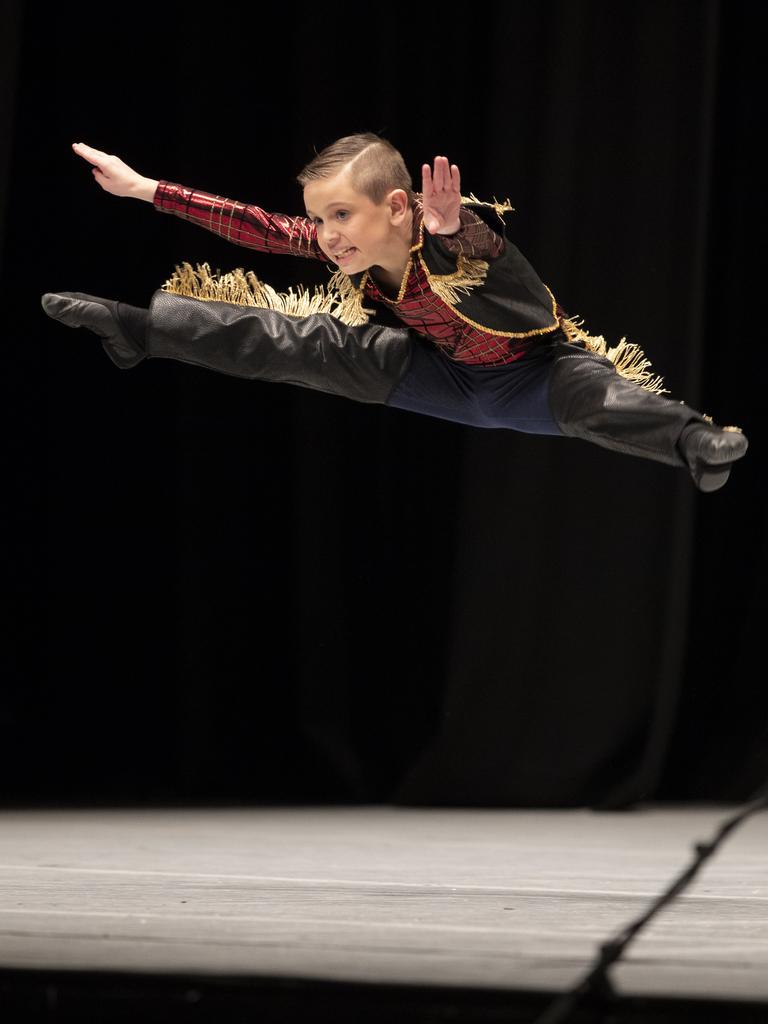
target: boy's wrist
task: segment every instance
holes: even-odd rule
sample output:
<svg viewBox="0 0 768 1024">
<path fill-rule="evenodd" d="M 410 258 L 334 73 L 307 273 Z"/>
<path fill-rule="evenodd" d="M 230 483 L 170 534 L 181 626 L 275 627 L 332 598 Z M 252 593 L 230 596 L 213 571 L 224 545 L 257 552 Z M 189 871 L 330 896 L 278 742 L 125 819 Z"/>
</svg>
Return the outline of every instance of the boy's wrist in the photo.
<svg viewBox="0 0 768 1024">
<path fill-rule="evenodd" d="M 456 219 L 455 226 L 436 232 L 436 234 L 445 235 L 451 235 L 455 234 L 460 230 L 461 224 L 460 218 Z"/>
<path fill-rule="evenodd" d="M 153 203 L 159 181 L 143 177 L 134 184 L 131 190 L 131 196 Z"/>
</svg>

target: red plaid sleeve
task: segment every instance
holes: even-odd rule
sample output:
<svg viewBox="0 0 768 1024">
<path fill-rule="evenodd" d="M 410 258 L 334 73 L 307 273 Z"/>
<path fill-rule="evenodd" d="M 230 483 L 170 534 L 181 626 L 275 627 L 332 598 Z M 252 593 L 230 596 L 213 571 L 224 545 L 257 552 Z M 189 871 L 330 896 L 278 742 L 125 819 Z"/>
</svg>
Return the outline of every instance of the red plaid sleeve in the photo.
<svg viewBox="0 0 768 1024">
<path fill-rule="evenodd" d="M 458 210 L 461 223 L 459 230 L 452 235 L 435 235 L 452 254 L 456 255 L 463 254 L 469 257 L 496 258 L 504 252 L 504 239 L 491 229 L 475 212 L 463 206 Z"/>
<path fill-rule="evenodd" d="M 174 215 L 198 225 L 238 245 L 264 252 L 292 255 L 329 261 L 327 256 L 318 245 L 316 227 L 308 218 L 268 212 L 255 205 L 239 202 L 167 181 L 160 180 L 156 189 L 152 204 L 156 210 Z"/>
</svg>

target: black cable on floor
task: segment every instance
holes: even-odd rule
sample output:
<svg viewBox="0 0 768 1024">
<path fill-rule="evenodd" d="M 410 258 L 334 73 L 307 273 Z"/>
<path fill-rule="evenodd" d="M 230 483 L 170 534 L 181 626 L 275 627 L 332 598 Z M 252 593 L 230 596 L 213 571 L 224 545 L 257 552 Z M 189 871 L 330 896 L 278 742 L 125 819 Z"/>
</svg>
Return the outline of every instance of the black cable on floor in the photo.
<svg viewBox="0 0 768 1024">
<path fill-rule="evenodd" d="M 630 942 L 661 909 L 684 891 L 690 884 L 705 860 L 712 856 L 726 836 L 739 824 L 757 811 L 768 806 L 768 781 L 753 794 L 743 809 L 723 824 L 710 843 L 698 843 L 694 845 L 695 856 L 692 862 L 651 906 L 648 910 L 611 940 L 600 945 L 598 955 L 583 977 L 569 990 L 556 998 L 532 1024 L 564 1024 L 578 1004 L 587 997 L 616 998 L 617 994 L 612 986 L 607 973 L 608 968 L 619 959 Z"/>
</svg>

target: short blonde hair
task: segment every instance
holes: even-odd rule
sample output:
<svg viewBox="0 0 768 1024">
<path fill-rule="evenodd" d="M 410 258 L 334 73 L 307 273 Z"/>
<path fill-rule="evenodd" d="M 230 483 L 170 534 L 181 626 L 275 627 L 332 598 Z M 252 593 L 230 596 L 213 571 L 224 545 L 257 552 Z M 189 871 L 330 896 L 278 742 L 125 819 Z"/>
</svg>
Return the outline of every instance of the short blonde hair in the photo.
<svg viewBox="0 0 768 1024">
<path fill-rule="evenodd" d="M 407 193 L 409 206 L 414 206 L 414 195 L 411 176 L 399 151 L 387 140 L 374 133 L 368 132 L 346 136 L 325 147 L 308 163 L 296 177 L 296 181 L 303 189 L 309 182 L 333 177 L 345 170 L 349 170 L 351 186 L 358 192 L 366 196 L 376 205 L 383 203 L 388 193 L 395 189 L 402 189 Z"/>
</svg>

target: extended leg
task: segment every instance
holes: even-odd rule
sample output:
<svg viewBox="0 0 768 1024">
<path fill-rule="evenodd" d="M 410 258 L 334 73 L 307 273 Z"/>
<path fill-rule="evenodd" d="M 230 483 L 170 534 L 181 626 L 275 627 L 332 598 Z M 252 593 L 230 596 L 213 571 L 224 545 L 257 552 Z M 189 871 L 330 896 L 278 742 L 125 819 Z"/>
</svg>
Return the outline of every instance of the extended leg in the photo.
<svg viewBox="0 0 768 1024">
<path fill-rule="evenodd" d="M 166 358 L 205 367 L 234 376 L 293 384 L 369 403 L 382 403 L 407 369 L 411 357 L 412 335 L 409 329 L 367 325 L 349 326 L 330 314 L 318 313 L 307 316 L 293 316 L 266 308 L 198 299 L 157 290 L 153 295 L 147 315 L 143 339 L 137 344 L 135 322 L 140 310 L 84 293 L 48 293 L 43 296 L 43 306 L 50 315 L 71 326 L 86 326 L 102 337 L 105 350 L 115 363 L 125 369 L 145 358 Z"/>
<path fill-rule="evenodd" d="M 701 413 L 683 403 L 669 400 L 622 377 L 608 358 L 598 355 L 575 343 L 561 342 L 557 349 L 550 374 L 549 396 L 551 411 L 565 435 L 584 439 L 610 449 L 688 469 L 697 487 L 703 491 L 713 491 L 723 486 L 728 478 L 732 463 L 745 454 L 749 442 L 738 427 L 718 427 Z"/>
</svg>

